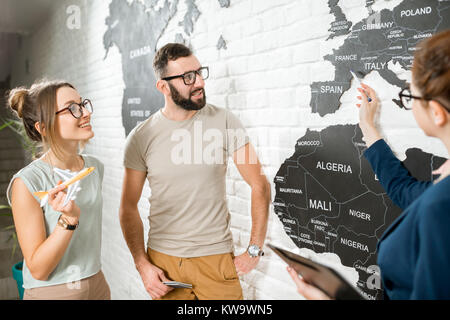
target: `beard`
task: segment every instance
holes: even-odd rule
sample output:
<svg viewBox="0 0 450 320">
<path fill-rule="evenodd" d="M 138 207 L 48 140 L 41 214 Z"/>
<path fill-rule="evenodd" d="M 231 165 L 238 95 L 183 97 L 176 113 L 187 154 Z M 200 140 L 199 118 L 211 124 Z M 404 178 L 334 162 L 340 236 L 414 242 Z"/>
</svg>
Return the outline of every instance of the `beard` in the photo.
<svg viewBox="0 0 450 320">
<path fill-rule="evenodd" d="M 181 95 L 178 90 L 169 83 L 169 86 L 171 94 L 172 100 L 173 100 L 175 104 L 184 109 L 189 111 L 198 110 L 202 109 L 206 104 L 206 100 L 205 91 L 203 88 L 195 90 L 196 91 L 191 92 L 189 98 L 187 99 L 181 96 Z M 195 102 L 191 99 L 194 92 L 199 92 L 197 91 L 201 90 L 203 95 L 203 98 L 197 102 Z"/>
</svg>

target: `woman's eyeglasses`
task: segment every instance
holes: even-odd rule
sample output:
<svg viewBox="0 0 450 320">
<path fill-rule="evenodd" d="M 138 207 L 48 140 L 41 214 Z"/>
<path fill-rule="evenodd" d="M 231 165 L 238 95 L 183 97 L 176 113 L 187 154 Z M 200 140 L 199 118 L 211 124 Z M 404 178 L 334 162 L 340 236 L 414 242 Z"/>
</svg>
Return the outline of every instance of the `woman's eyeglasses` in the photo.
<svg viewBox="0 0 450 320">
<path fill-rule="evenodd" d="M 83 115 L 83 106 L 89 113 L 93 113 L 93 109 L 91 101 L 89 99 L 85 99 L 84 101 L 80 103 L 76 103 L 74 102 L 69 105 L 69 106 L 56 112 L 55 115 L 56 115 L 66 110 L 69 110 L 73 117 L 77 119 L 81 118 Z"/>
<path fill-rule="evenodd" d="M 400 102 L 400 107 L 405 109 L 406 110 L 411 110 L 412 108 L 413 103 L 413 99 L 423 100 L 425 101 L 429 101 L 433 100 L 439 102 L 444 108 L 450 112 L 450 110 L 447 106 L 437 99 L 428 98 L 411 95 L 411 91 L 409 86 L 402 89 L 399 94 Z"/>
<path fill-rule="evenodd" d="M 400 107 L 405 109 L 406 110 L 410 110 L 412 109 L 413 99 L 425 100 L 428 101 L 432 99 L 428 99 L 421 97 L 415 96 L 411 94 L 410 88 L 409 86 L 404 88 L 399 92 L 400 103 Z"/>
</svg>

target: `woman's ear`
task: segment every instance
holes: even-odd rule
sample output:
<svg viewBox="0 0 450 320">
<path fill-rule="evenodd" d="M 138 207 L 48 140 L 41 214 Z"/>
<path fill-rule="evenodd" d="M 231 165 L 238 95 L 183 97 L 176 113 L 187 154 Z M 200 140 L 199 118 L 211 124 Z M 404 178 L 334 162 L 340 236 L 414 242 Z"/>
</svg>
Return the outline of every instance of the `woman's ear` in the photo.
<svg viewBox="0 0 450 320">
<path fill-rule="evenodd" d="M 35 126 L 34 124 L 36 130 L 38 131 L 41 136 L 45 136 L 45 134 L 44 125 L 40 126 L 42 125 L 38 122 L 35 122 Z"/>
<path fill-rule="evenodd" d="M 449 115 L 446 109 L 443 105 L 438 102 L 434 100 L 429 101 L 429 105 L 432 117 L 433 120 L 435 125 L 440 127 L 445 125 L 447 123 Z"/>
</svg>

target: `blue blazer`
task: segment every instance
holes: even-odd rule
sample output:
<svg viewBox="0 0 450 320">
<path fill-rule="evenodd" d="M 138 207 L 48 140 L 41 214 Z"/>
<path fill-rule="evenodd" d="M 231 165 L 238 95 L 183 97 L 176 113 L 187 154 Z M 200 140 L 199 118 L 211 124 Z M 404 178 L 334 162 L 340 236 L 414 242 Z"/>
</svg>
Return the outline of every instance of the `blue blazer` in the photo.
<svg viewBox="0 0 450 320">
<path fill-rule="evenodd" d="M 403 165 L 395 156 L 384 140 L 379 140 L 363 153 L 370 163 L 380 182 L 393 202 L 405 210 L 388 228 L 382 236 L 377 246 L 378 256 L 378 264 L 380 268 L 382 281 L 387 299 L 450 299 L 450 176 L 444 179 L 436 184 L 418 181 L 412 177 Z"/>
</svg>

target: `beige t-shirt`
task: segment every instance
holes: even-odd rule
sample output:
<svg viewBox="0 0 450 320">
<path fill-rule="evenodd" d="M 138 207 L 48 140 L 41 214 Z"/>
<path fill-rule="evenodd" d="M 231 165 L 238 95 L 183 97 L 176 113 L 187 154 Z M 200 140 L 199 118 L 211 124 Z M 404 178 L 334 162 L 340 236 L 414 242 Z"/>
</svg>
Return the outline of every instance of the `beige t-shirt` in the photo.
<svg viewBox="0 0 450 320">
<path fill-rule="evenodd" d="M 125 148 L 124 167 L 146 172 L 151 191 L 149 220 L 150 224 L 148 246 L 157 251 L 177 257 L 196 257 L 233 252 L 233 243 L 230 228 L 230 216 L 227 205 L 225 180 L 228 157 L 250 141 L 241 121 L 228 110 L 207 104 L 190 119 L 183 121 L 175 121 L 167 119 L 160 110 L 132 130 L 127 139 Z"/>
</svg>

